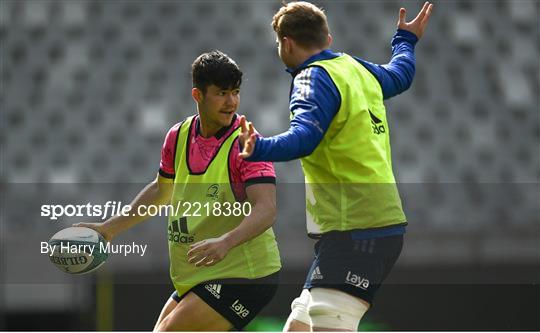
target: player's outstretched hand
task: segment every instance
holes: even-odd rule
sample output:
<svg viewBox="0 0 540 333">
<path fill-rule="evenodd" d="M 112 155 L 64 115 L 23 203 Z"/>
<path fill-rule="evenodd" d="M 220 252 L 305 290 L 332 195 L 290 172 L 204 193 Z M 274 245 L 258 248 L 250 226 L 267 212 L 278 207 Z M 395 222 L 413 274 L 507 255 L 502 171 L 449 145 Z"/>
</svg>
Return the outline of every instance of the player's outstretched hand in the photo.
<svg viewBox="0 0 540 333">
<path fill-rule="evenodd" d="M 212 266 L 216 264 L 225 258 L 231 247 L 229 243 L 222 237 L 218 238 L 214 238 L 203 240 L 194 244 L 190 246 L 190 249 L 187 254 L 188 262 L 194 264 L 198 267 L 203 266 Z"/>
<path fill-rule="evenodd" d="M 102 235 L 104 239 L 108 242 L 112 241 L 112 240 L 114 236 L 109 232 L 107 230 L 103 223 L 78 223 L 71 225 L 74 227 L 84 227 L 92 229 L 96 231 Z"/>
<path fill-rule="evenodd" d="M 244 159 L 249 158 L 253 153 L 255 146 L 257 138 L 254 127 L 253 127 L 252 123 L 246 120 L 245 116 L 241 116 L 240 121 L 241 131 L 240 129 L 239 137 L 240 143 L 243 148 L 242 152 L 240 152 L 239 156 Z"/>
<path fill-rule="evenodd" d="M 418 14 L 415 19 L 410 22 L 406 22 L 406 12 L 405 8 L 400 8 L 398 21 L 397 25 L 398 29 L 401 29 L 409 31 L 413 33 L 420 39 L 423 35 L 433 8 L 433 3 L 425 2 L 421 10 Z"/>
</svg>

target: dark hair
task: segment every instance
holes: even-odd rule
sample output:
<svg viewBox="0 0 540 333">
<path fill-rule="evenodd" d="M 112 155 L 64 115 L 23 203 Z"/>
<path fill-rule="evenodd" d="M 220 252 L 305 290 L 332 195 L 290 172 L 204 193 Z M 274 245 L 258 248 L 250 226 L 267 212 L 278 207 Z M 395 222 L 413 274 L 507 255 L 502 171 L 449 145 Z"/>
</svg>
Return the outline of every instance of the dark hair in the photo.
<svg viewBox="0 0 540 333">
<path fill-rule="evenodd" d="M 301 1 L 288 3 L 283 5 L 274 16 L 272 22 L 272 27 L 277 34 L 279 39 L 286 37 L 290 37 L 302 47 L 313 48 L 311 47 L 322 48 L 327 46 L 329 31 L 327 19 L 323 10 L 308 2 Z"/>
<path fill-rule="evenodd" d="M 222 89 L 236 89 L 240 87 L 243 73 L 240 70 L 238 66 L 230 57 L 218 50 L 215 50 L 210 52 L 201 54 L 192 64 L 192 77 L 193 87 L 200 89 L 205 94 L 207 87 L 213 84 Z"/>
</svg>

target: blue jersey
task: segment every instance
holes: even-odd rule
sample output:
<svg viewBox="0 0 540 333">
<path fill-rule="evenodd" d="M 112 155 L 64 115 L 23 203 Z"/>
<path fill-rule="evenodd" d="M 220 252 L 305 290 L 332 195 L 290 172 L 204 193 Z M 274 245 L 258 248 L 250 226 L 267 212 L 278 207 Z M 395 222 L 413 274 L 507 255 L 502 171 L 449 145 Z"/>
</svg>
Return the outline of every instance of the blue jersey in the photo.
<svg viewBox="0 0 540 333">
<path fill-rule="evenodd" d="M 291 120 L 289 130 L 276 136 L 265 138 L 261 137 L 257 140 L 253 154 L 248 161 L 288 161 L 310 155 L 318 145 L 322 139 L 339 108 L 341 103 L 340 95 L 335 85 L 326 71 L 319 67 L 308 67 L 311 63 L 322 60 L 331 59 L 341 55 L 328 49 L 309 58 L 296 69 L 286 69 L 293 77 L 290 99 L 290 110 L 293 116 Z M 384 99 L 388 99 L 408 89 L 412 83 L 415 71 L 415 62 L 414 47 L 418 39 L 414 34 L 408 31 L 398 29 L 392 40 L 392 56 L 389 64 L 381 65 L 371 63 L 356 57 L 355 58 L 373 74 L 381 85 Z"/>
</svg>

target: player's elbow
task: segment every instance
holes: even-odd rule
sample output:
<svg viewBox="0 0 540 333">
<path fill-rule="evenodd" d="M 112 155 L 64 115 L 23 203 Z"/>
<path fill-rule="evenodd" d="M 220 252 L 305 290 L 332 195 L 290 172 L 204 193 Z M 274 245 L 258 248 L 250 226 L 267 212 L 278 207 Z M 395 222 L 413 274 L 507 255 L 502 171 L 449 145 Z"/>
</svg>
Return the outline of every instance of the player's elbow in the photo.
<svg viewBox="0 0 540 333">
<path fill-rule="evenodd" d="M 401 92 L 408 90 L 412 85 L 415 74 L 415 62 L 413 61 L 408 61 L 404 69 L 403 74 L 400 78 Z"/>
<path fill-rule="evenodd" d="M 308 156 L 312 154 L 316 147 L 317 146 L 312 146 L 314 147 L 306 147 L 302 149 L 301 150 L 299 155 L 301 159 L 302 158 Z"/>
<path fill-rule="evenodd" d="M 277 219 L 277 212 L 276 201 L 274 200 L 267 200 L 263 203 L 262 203 L 260 208 L 263 213 L 264 217 L 264 219 L 266 222 L 265 227 L 269 228 L 273 226 Z"/>
<path fill-rule="evenodd" d="M 404 91 L 408 90 L 412 85 L 415 74 L 415 69 L 413 64 L 412 68 L 408 74 L 408 76 L 407 74 L 404 81 L 402 84 L 402 89 L 400 90 Z"/>
<path fill-rule="evenodd" d="M 268 227 L 271 227 L 276 222 L 277 218 L 277 211 L 276 202 L 274 201 L 270 201 L 266 208 L 268 216 Z"/>
<path fill-rule="evenodd" d="M 156 180 L 148 185 L 148 192 L 151 197 L 153 202 L 161 204 L 169 201 L 172 193 L 172 183 L 165 182 L 161 182 Z"/>
<path fill-rule="evenodd" d="M 320 142 L 322 138 L 322 135 L 319 139 L 319 137 L 315 138 L 310 138 L 301 144 L 300 144 L 298 149 L 299 151 L 299 158 L 302 158 L 311 155 L 317 147 Z"/>
</svg>

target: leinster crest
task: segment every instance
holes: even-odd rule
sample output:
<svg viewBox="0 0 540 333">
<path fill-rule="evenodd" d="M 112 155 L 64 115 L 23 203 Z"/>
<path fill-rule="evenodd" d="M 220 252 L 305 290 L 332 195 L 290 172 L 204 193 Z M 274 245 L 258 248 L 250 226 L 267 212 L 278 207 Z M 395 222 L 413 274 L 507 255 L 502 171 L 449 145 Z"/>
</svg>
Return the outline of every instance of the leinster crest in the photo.
<svg viewBox="0 0 540 333">
<path fill-rule="evenodd" d="M 208 199 L 212 199 L 213 201 L 217 201 L 219 198 L 219 185 L 217 184 L 211 184 L 207 190 L 206 195 L 206 196 Z"/>
</svg>

